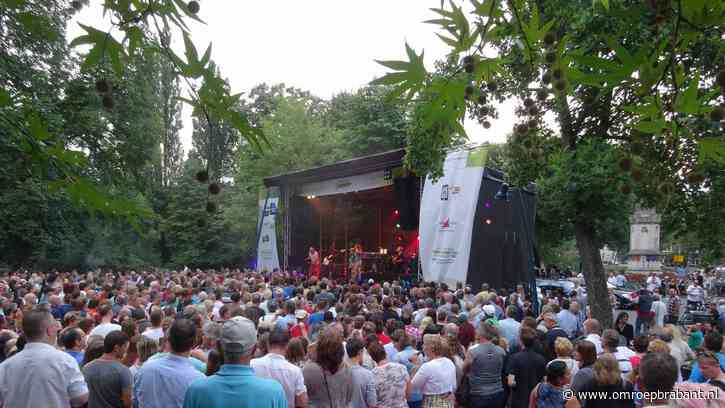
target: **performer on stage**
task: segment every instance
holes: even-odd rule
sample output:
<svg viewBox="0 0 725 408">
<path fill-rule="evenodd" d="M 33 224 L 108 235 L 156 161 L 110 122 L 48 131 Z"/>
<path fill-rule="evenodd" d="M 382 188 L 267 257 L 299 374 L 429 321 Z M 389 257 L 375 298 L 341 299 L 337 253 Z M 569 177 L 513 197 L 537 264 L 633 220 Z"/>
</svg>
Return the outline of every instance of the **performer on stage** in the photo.
<svg viewBox="0 0 725 408">
<path fill-rule="evenodd" d="M 310 278 L 314 277 L 319 280 L 320 276 L 321 266 L 321 262 L 319 253 L 315 249 L 312 245 L 309 249 L 308 257 L 307 259 L 310 263 L 308 277 Z"/>
<path fill-rule="evenodd" d="M 397 276 L 403 275 L 406 271 L 407 264 L 406 261 L 407 261 L 403 245 L 398 245 L 396 251 L 392 258 L 393 270 Z"/>
<path fill-rule="evenodd" d="M 355 244 L 351 251 L 349 258 L 350 269 L 351 273 L 350 276 L 351 280 L 357 282 L 360 280 L 362 269 L 362 246 L 359 244 Z"/>
</svg>

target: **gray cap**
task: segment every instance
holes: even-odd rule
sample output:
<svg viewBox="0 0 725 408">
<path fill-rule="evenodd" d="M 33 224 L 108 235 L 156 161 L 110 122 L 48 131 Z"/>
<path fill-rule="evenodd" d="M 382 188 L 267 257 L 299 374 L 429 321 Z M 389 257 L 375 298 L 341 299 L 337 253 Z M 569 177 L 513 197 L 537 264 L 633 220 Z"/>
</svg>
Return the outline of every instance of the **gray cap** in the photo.
<svg viewBox="0 0 725 408">
<path fill-rule="evenodd" d="M 246 354 L 251 352 L 257 341 L 257 331 L 253 322 L 245 317 L 237 316 L 225 322 L 221 330 L 221 338 L 218 340 L 221 342 L 223 350 L 227 352 L 232 352 Z"/>
</svg>

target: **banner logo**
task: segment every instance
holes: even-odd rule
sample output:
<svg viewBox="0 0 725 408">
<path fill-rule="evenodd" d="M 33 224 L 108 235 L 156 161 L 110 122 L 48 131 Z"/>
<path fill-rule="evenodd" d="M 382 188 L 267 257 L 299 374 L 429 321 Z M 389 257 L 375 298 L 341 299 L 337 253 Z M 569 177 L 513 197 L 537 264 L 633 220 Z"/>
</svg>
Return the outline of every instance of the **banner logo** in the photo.
<svg viewBox="0 0 725 408">
<path fill-rule="evenodd" d="M 443 186 L 442 184 L 441 191 L 440 200 L 443 201 L 447 201 L 449 198 L 449 188 L 448 184 L 444 184 Z"/>
</svg>

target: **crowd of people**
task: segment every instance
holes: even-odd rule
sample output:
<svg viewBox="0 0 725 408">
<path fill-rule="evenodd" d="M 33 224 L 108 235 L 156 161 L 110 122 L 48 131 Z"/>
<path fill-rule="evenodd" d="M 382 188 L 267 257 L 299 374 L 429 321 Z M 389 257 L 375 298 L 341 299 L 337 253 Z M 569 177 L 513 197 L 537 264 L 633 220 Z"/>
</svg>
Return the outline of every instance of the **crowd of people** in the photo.
<svg viewBox="0 0 725 408">
<path fill-rule="evenodd" d="M 184 271 L 10 273 L 0 279 L 0 407 L 132 407 L 145 408 L 298 407 L 363 408 L 510 407 L 514 408 L 674 406 L 685 407 L 725 406 L 725 359 L 722 334 L 717 325 L 696 324 L 685 332 L 671 322 L 649 320 L 646 311 L 639 310 L 635 329 L 626 313 L 618 315 L 611 330 L 589 316 L 585 290 L 542 294 L 540 311 L 534 311 L 532 300 L 521 285 L 510 290 L 419 282 L 334 282 L 276 272 L 268 274 L 226 269 Z M 672 398 L 673 392 L 700 392 L 705 398 Z M 641 291 L 639 301 L 650 295 Z"/>
</svg>

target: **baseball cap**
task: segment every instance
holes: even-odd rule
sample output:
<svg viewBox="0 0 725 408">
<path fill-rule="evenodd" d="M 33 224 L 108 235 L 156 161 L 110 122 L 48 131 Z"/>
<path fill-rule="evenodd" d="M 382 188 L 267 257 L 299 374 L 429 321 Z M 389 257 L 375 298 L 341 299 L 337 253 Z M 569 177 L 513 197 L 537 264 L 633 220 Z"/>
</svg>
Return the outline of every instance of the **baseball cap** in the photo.
<svg viewBox="0 0 725 408">
<path fill-rule="evenodd" d="M 491 316 L 495 315 L 495 307 L 492 305 L 488 304 L 488 305 L 483 306 L 482 310 L 486 315 Z"/>
<path fill-rule="evenodd" d="M 219 340 L 221 343 L 224 351 L 240 353 L 245 354 L 249 354 L 257 342 L 257 331 L 253 322 L 246 318 L 241 316 L 237 316 L 225 322 L 221 330 L 221 337 Z"/>
<path fill-rule="evenodd" d="M 300 309 L 295 312 L 295 315 L 296 319 L 303 319 L 307 318 L 307 312 L 304 310 Z"/>
</svg>

